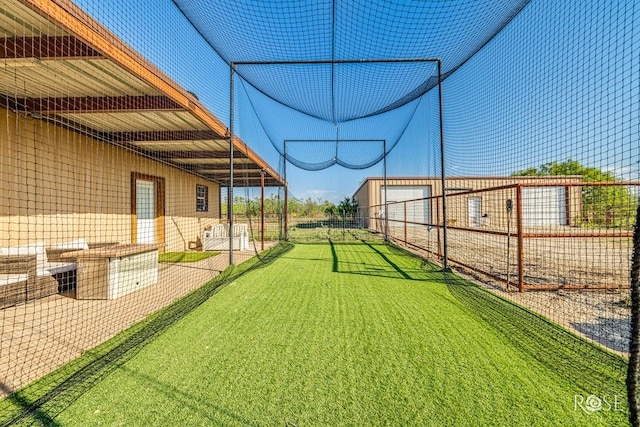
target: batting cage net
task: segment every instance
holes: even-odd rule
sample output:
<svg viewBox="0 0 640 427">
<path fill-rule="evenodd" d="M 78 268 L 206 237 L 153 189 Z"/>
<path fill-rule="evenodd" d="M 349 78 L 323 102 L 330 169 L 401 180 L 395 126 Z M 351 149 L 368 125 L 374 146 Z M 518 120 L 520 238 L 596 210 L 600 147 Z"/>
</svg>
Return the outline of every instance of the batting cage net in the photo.
<svg viewBox="0 0 640 427">
<path fill-rule="evenodd" d="M 426 1 L 383 2 L 331 0 L 296 1 L 128 0 L 0 0 L 0 94 L 0 424 L 37 423 L 56 426 L 78 399 L 127 366 L 147 345 L 180 325 L 222 290 L 256 269 L 278 269 L 292 247 L 330 246 L 330 256 L 297 260 L 301 263 L 330 260 L 334 274 L 345 264 L 358 269 L 362 283 L 388 275 L 431 286 L 431 282 L 412 277 L 428 271 L 443 297 L 519 354 L 509 361 L 521 369 L 565 382 L 536 396 L 520 396 L 511 378 L 502 391 L 533 425 L 549 407 L 561 414 L 560 425 L 638 425 L 639 308 L 640 88 L 640 6 L 632 0 L 609 2 L 559 2 L 536 0 L 436 2 Z M 368 248 L 377 261 L 344 261 L 339 248 Z M 450 318 L 451 336 L 432 345 L 446 347 L 463 338 L 465 327 Z M 230 423 L 264 422 L 244 407 Z M 124 416 L 104 419 L 129 425 L 145 421 Z M 311 269 L 300 277 L 300 288 L 319 273 Z M 418 270 L 403 270 L 405 260 L 418 260 Z M 160 413 L 164 403 L 150 403 L 148 411 Z M 79 426 L 95 422 L 72 416 Z M 404 415 L 388 423 L 410 423 Z M 480 385 L 461 382 L 462 390 Z"/>
</svg>

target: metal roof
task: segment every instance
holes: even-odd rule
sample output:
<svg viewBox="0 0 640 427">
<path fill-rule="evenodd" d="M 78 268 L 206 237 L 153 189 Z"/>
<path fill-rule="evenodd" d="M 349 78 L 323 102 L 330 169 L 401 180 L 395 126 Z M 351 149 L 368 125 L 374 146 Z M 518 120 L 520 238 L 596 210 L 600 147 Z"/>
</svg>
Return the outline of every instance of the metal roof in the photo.
<svg viewBox="0 0 640 427">
<path fill-rule="evenodd" d="M 0 105 L 22 114 L 59 125 L 99 140 L 125 148 L 226 186 L 230 180 L 230 146 L 228 128 L 203 105 L 194 95 L 183 88 L 94 19 L 68 0 L 0 0 L 0 31 L 5 35 L 0 48 Z M 260 186 L 261 171 L 265 171 L 265 186 L 280 186 L 284 179 L 241 140 L 234 135 L 234 186 Z"/>
</svg>

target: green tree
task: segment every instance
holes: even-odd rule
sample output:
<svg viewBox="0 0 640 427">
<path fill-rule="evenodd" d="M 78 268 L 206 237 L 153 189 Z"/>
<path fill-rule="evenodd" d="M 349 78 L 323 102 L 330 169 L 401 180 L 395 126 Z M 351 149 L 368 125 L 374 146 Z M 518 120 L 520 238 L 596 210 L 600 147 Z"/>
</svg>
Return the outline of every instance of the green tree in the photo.
<svg viewBox="0 0 640 427">
<path fill-rule="evenodd" d="M 248 209 L 247 204 L 247 200 L 242 196 L 234 196 L 233 201 L 233 212 L 234 216 L 237 215 L 245 214 Z M 225 197 L 222 202 L 221 207 L 221 214 L 226 217 L 228 214 L 228 199 L 229 198 Z"/>
<path fill-rule="evenodd" d="M 336 217 L 338 214 L 338 210 L 336 206 L 332 203 L 328 201 L 325 201 L 322 206 L 321 208 L 325 215 L 331 218 Z"/>
<path fill-rule="evenodd" d="M 295 216 L 300 216 L 301 212 L 303 211 L 302 204 L 301 202 L 294 198 L 290 197 L 288 200 L 288 213 Z"/>
<path fill-rule="evenodd" d="M 322 205 L 322 199 L 318 197 L 315 201 L 309 197 L 303 202 L 302 210 L 301 214 L 306 217 L 313 218 L 317 218 L 322 216 L 323 212 L 321 207 Z"/>
<path fill-rule="evenodd" d="M 278 194 L 272 194 L 271 197 L 265 199 L 264 206 L 265 204 L 265 213 L 281 213 L 283 209 L 283 202 Z"/>
<path fill-rule="evenodd" d="M 582 189 L 582 215 L 577 221 L 585 225 L 615 227 L 632 227 L 634 219 L 633 212 L 638 201 L 637 197 L 630 193 L 626 186 L 606 186 L 584 185 Z M 582 176 L 584 182 L 601 183 L 620 181 L 613 174 L 594 167 L 588 167 L 572 159 L 561 163 L 555 162 L 546 163 L 537 168 L 533 167 L 513 173 L 512 176 L 560 176 L 577 175 Z"/>
<path fill-rule="evenodd" d="M 337 207 L 338 215 L 347 218 L 353 218 L 357 215 L 358 205 L 357 200 L 349 197 L 345 197 L 339 204 Z"/>
<path fill-rule="evenodd" d="M 259 216 L 261 211 L 261 201 L 259 195 L 253 199 L 247 199 L 242 196 L 234 196 L 233 203 L 234 203 L 233 207 L 234 215 L 244 216 L 245 215 L 255 217 Z M 266 214 L 281 213 L 283 204 L 277 194 L 274 194 L 264 199 L 264 210 Z M 228 202 L 227 197 L 223 197 L 221 205 L 221 213 L 223 217 L 227 217 L 228 211 Z"/>
</svg>

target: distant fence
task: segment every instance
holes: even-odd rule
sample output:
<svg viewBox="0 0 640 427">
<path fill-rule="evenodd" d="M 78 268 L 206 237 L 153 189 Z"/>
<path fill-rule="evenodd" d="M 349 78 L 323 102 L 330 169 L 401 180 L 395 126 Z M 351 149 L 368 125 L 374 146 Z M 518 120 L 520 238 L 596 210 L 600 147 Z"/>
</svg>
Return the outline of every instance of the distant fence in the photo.
<svg viewBox="0 0 640 427">
<path fill-rule="evenodd" d="M 587 289 L 620 289 L 629 287 L 629 273 L 631 260 L 634 217 L 640 191 L 640 182 L 613 182 L 599 183 L 572 182 L 541 184 L 523 183 L 473 190 L 462 189 L 446 194 L 446 212 L 444 208 L 442 195 L 359 208 L 359 215 L 367 228 L 436 261 L 443 261 L 446 243 L 447 261 L 469 272 L 479 273 L 509 289 L 526 290 Z M 445 217 L 447 239 L 444 241 Z"/>
</svg>

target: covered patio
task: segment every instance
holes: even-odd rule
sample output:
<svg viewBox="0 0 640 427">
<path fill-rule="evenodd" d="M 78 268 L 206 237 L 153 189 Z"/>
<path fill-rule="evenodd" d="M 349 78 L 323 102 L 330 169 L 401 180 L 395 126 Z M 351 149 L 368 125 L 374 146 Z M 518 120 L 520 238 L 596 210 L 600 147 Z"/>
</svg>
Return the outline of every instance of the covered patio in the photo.
<svg viewBox="0 0 640 427">
<path fill-rule="evenodd" d="M 82 238 L 92 243 L 106 242 L 163 244 L 166 251 L 186 250 L 201 237 L 205 225 L 219 220 L 224 214 L 220 195 L 229 187 L 282 187 L 285 180 L 238 136 L 231 137 L 228 127 L 198 99 L 198 95 L 184 88 L 72 2 L 35 0 L 20 2 L 3 2 L 0 20 L 4 38 L 0 46 L 0 106 L 7 117 L 0 127 L 10 143 L 2 145 L 0 155 L 13 161 L 4 169 L 7 185 L 0 187 L 0 199 L 13 201 L 0 207 L 0 246 L 12 246 L 42 241 L 47 245 Z M 148 193 L 152 206 L 146 212 L 141 207 Z"/>
<path fill-rule="evenodd" d="M 0 338 L 0 399 L 78 357 L 183 296 L 200 287 L 217 276 L 229 266 L 227 254 L 221 254 L 193 263 L 159 263 L 158 283 L 117 299 L 109 300 L 79 300 L 74 298 L 73 291 L 54 295 L 24 304 L 0 310 L 0 319 L 2 326 L 2 334 Z M 235 263 L 241 263 L 256 255 L 253 248 L 235 254 Z M 187 274 L 190 280 L 181 280 Z"/>
</svg>

